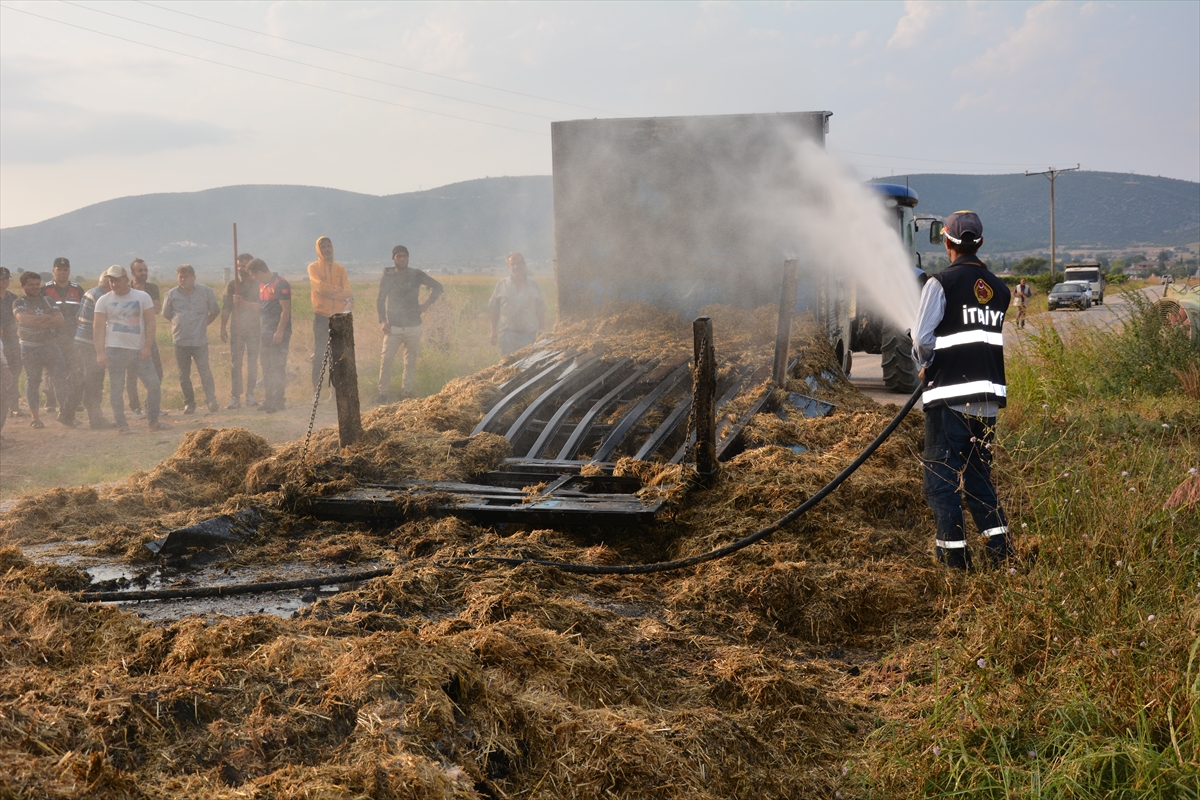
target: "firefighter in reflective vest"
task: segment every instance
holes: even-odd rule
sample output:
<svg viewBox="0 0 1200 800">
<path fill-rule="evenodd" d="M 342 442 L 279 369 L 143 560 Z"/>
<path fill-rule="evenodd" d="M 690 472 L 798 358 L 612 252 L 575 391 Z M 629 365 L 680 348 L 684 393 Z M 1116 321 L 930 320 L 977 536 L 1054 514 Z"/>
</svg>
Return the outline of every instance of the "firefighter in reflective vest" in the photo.
<svg viewBox="0 0 1200 800">
<path fill-rule="evenodd" d="M 914 356 L 922 372 L 925 427 L 923 490 L 936 522 L 936 549 L 939 560 L 952 568 L 972 568 L 964 530 L 963 499 L 985 541 L 989 561 L 996 566 L 1011 556 L 1008 525 L 991 478 L 992 451 L 997 413 L 1007 403 L 1002 332 L 1011 292 L 975 255 L 983 242 L 982 222 L 973 211 L 958 211 L 945 221 L 944 242 L 951 264 L 946 270 L 933 276 L 923 288 L 914 337 Z"/>
</svg>

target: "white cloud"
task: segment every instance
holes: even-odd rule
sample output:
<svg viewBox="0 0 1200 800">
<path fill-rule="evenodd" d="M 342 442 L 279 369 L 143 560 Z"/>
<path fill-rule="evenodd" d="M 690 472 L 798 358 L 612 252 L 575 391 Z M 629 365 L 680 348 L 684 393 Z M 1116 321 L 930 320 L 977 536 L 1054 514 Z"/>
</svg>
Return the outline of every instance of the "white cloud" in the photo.
<svg viewBox="0 0 1200 800">
<path fill-rule="evenodd" d="M 922 34 L 929 24 L 941 11 L 941 7 L 927 0 L 905 0 L 905 14 L 898 22 L 894 32 L 888 43 L 888 48 L 909 48 L 918 44 Z"/>
<path fill-rule="evenodd" d="M 861 48 L 870 44 L 873 38 L 870 31 L 865 29 L 857 32 L 849 42 L 849 47 L 856 49 Z"/>
</svg>

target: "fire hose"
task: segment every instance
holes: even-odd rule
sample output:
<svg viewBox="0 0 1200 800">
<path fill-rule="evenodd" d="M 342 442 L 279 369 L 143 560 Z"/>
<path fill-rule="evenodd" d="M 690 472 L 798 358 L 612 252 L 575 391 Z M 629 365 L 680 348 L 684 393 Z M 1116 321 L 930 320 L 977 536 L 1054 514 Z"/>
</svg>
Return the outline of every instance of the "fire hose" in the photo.
<svg viewBox="0 0 1200 800">
<path fill-rule="evenodd" d="M 916 404 L 923 390 L 923 386 L 917 388 L 904 405 L 879 434 L 858 456 L 837 475 L 801 504 L 771 524 L 734 542 L 701 554 L 668 561 L 631 565 L 600 565 L 550 561 L 541 559 L 492 556 L 465 556 L 432 562 L 443 565 L 458 565 L 483 562 L 514 566 L 531 565 L 556 569 L 564 573 L 591 575 L 638 575 L 679 570 L 729 556 L 764 539 L 809 511 L 843 483 L 886 441 Z M 395 568 L 389 567 L 354 574 L 331 575 L 280 582 L 240 584 L 227 586 L 135 591 L 86 592 L 75 596 L 81 601 L 122 601 L 227 596 L 353 582 L 390 574 Z"/>
</svg>

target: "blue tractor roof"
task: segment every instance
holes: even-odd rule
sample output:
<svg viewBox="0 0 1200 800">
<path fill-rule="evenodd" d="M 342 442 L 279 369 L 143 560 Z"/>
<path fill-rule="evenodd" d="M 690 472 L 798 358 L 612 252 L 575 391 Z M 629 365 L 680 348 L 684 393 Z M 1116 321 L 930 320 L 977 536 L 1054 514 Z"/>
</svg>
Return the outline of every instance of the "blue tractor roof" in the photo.
<svg viewBox="0 0 1200 800">
<path fill-rule="evenodd" d="M 870 186 L 884 196 L 887 197 L 895 198 L 900 205 L 911 207 L 915 207 L 918 203 L 918 196 L 916 192 L 907 186 L 895 184 L 877 183 L 871 183 Z"/>
</svg>

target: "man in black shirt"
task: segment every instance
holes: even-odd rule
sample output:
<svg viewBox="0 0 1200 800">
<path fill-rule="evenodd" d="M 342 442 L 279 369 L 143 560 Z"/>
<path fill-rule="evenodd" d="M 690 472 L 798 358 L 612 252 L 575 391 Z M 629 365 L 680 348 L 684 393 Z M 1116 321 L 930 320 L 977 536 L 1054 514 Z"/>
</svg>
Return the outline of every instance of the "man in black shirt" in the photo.
<svg viewBox="0 0 1200 800">
<path fill-rule="evenodd" d="M 393 363 L 398 349 L 404 348 L 404 370 L 402 380 L 402 398 L 409 398 L 413 391 L 422 330 L 421 316 L 443 293 L 442 285 L 422 271 L 409 267 L 409 251 L 404 245 L 397 245 L 393 250 L 393 262 L 395 266 L 384 271 L 377 300 L 377 309 L 380 326 L 384 334 L 379 377 L 378 394 L 374 402 L 381 404 L 389 401 Z M 418 300 L 422 284 L 430 289 L 425 301 Z"/>
</svg>

